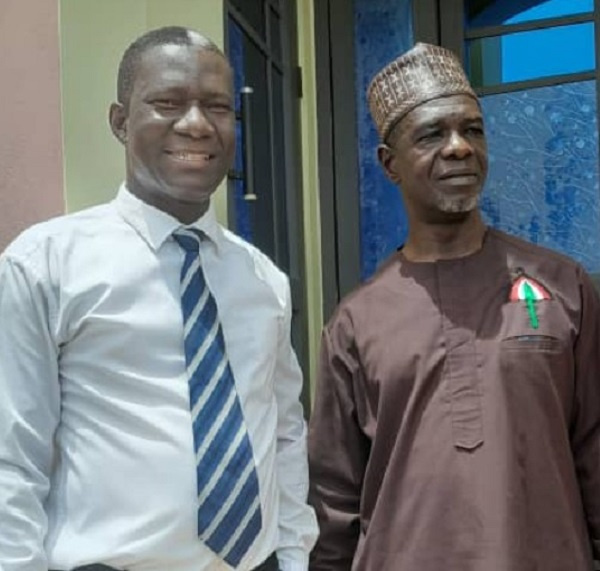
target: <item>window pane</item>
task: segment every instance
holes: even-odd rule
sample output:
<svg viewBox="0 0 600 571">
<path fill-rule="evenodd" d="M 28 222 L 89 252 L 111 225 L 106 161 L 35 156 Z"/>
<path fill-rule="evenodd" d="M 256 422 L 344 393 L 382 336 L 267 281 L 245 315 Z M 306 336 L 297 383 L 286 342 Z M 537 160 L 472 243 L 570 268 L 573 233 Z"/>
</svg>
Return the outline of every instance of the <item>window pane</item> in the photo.
<svg viewBox="0 0 600 571">
<path fill-rule="evenodd" d="M 590 22 L 568 26 L 563 26 L 486 38 L 469 41 L 467 45 L 468 66 L 470 78 L 475 86 L 487 86 L 557 75 L 595 70 L 594 31 L 594 24 Z"/>
<path fill-rule="evenodd" d="M 466 0 L 465 4 L 466 10 L 467 28 L 487 26 L 495 26 L 505 24 L 512 24 L 585 13 L 594 11 L 594 0 L 484 0 Z"/>
<path fill-rule="evenodd" d="M 596 82 L 591 81 L 539 88 L 511 93 L 486 96 L 481 99 L 486 126 L 490 166 L 488 179 L 481 203 L 486 219 L 491 225 L 534 242 L 563 252 L 577 259 L 591 272 L 600 272 L 600 206 L 597 122 L 597 101 Z"/>
<path fill-rule="evenodd" d="M 265 39 L 265 27 L 264 4 L 264 0 L 230 0 L 232 6 L 237 9 L 247 22 L 261 38 Z"/>
</svg>

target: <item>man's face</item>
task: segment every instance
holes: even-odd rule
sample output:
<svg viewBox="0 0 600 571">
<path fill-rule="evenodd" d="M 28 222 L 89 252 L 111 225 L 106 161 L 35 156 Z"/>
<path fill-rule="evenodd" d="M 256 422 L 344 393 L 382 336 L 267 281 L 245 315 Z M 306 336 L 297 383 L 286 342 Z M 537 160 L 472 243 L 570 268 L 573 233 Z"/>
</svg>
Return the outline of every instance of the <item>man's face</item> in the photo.
<svg viewBox="0 0 600 571">
<path fill-rule="evenodd" d="M 235 119 L 233 107 L 232 76 L 230 66 L 220 54 L 205 50 L 198 46 L 167 45 L 151 48 L 143 54 L 136 72 L 129 104 L 125 106 L 114 104 L 111 110 L 111 125 L 116 135 L 125 144 L 127 168 L 127 185 L 132 192 L 143 200 L 183 221 L 196 218 L 207 210 L 210 197 L 225 176 L 232 162 L 235 148 Z"/>
<path fill-rule="evenodd" d="M 394 182 L 401 185 L 406 206 L 411 215 L 424 222 L 435 222 L 453 218 L 452 214 L 465 214 L 475 209 L 487 174 L 487 148 L 481 112 L 477 103 L 471 96 L 457 95 L 433 100 L 417 107 L 407 114 L 394 129 L 391 135 L 389 146 L 383 145 L 379 147 L 379 158 L 389 178 Z"/>
</svg>

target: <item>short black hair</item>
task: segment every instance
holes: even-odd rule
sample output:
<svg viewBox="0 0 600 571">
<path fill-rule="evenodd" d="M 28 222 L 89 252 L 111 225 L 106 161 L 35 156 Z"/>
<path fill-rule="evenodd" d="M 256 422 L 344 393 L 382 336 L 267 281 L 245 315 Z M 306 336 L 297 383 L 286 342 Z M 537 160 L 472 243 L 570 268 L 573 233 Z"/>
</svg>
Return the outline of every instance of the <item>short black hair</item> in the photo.
<svg viewBox="0 0 600 571">
<path fill-rule="evenodd" d="M 158 46 L 169 45 L 179 45 L 183 46 L 198 45 L 205 49 L 219 54 L 225 57 L 222 51 L 213 41 L 192 29 L 179 26 L 168 26 L 152 30 L 137 38 L 125 51 L 119 65 L 117 83 L 117 101 L 123 105 L 128 106 L 133 87 L 136 72 L 143 54 L 150 49 Z"/>
</svg>

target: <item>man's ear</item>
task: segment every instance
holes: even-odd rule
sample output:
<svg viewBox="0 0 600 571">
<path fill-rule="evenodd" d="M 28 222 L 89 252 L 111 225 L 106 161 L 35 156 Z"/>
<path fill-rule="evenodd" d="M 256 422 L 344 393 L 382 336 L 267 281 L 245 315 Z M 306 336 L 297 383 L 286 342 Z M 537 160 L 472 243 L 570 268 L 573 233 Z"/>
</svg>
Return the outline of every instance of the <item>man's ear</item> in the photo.
<svg viewBox="0 0 600 571">
<path fill-rule="evenodd" d="M 109 110 L 109 123 L 112 131 L 116 138 L 123 144 L 125 144 L 127 140 L 127 115 L 125 107 L 120 103 L 112 103 Z"/>
<path fill-rule="evenodd" d="M 386 175 L 394 184 L 399 185 L 401 181 L 400 179 L 400 175 L 397 170 L 394 160 L 394 151 L 386 144 L 382 143 L 377 148 L 377 153 L 378 159 Z"/>
</svg>

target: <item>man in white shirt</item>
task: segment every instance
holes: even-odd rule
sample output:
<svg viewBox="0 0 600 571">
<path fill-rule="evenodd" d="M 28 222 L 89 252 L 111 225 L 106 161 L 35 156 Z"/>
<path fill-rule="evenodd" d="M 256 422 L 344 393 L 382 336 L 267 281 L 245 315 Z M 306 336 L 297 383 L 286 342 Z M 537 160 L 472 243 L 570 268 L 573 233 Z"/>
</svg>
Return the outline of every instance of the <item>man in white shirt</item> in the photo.
<svg viewBox="0 0 600 571">
<path fill-rule="evenodd" d="M 189 29 L 172 27 L 155 30 L 137 39 L 125 52 L 118 73 L 118 100 L 110 109 L 111 128 L 126 150 L 126 179 L 113 202 L 31 227 L 15 240 L 0 258 L 0 571 L 34 571 L 113 568 L 127 571 L 305 570 L 317 532 L 313 511 L 306 505 L 307 483 L 305 428 L 300 401 L 301 373 L 290 343 L 291 302 L 288 281 L 266 256 L 219 225 L 210 206 L 211 196 L 225 176 L 234 155 L 235 124 L 231 67 L 222 52 L 208 39 Z M 258 480 L 258 527 L 234 564 L 201 533 L 199 503 L 205 491 L 200 481 L 219 481 L 199 468 L 216 452 L 198 450 L 196 430 L 206 430 L 206 446 L 217 440 L 214 430 L 192 427 L 190 370 L 187 356 L 188 322 L 184 330 L 180 276 L 188 263 L 187 253 L 172 233 L 182 230 L 201 238 L 195 256 L 218 309 L 213 331 L 221 330 L 226 350 L 222 362 L 235 380 L 231 398 L 239 402 L 253 461 L 247 468 Z M 248 506 L 233 497 L 224 501 L 213 527 L 232 545 L 240 538 L 218 523 Z M 240 490 L 233 479 L 229 487 Z"/>
</svg>

